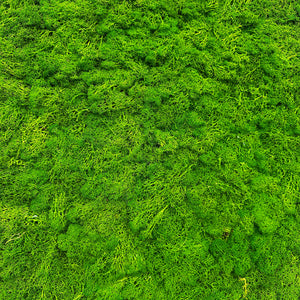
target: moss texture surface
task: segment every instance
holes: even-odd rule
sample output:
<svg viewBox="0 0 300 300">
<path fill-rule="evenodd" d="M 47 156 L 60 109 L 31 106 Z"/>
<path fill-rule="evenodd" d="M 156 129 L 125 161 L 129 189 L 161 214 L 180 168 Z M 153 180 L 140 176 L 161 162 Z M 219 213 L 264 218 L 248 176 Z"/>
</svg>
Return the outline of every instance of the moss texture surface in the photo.
<svg viewBox="0 0 300 300">
<path fill-rule="evenodd" d="M 299 101 L 300 79 L 300 6 L 298 1 L 278 0 L 130 0 L 1 0 L 0 8 L 0 299 L 11 300 L 21 299 L 176 300 L 182 299 L 199 300 L 247 299 L 256 300 L 295 300 L 300 298 L 300 247 L 299 152 L 300 146 Z"/>
</svg>

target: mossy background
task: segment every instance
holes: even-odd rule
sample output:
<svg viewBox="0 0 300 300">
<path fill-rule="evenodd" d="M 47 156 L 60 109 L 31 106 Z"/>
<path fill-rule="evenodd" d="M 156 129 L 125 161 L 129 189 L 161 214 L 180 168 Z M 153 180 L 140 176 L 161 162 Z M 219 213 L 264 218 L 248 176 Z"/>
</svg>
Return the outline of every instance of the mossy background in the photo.
<svg viewBox="0 0 300 300">
<path fill-rule="evenodd" d="M 2 0 L 0 4 L 0 267 L 0 299 L 110 299 L 114 300 L 139 299 L 299 299 L 300 295 L 300 237 L 299 162 L 300 6 L 298 1 L 278 0 L 123 0 Z"/>
</svg>

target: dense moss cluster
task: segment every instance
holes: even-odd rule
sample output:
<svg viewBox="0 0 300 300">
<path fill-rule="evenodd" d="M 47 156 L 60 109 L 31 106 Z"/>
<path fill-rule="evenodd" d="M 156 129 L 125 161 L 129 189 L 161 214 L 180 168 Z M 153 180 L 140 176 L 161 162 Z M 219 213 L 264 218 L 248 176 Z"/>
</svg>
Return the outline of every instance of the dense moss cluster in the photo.
<svg viewBox="0 0 300 300">
<path fill-rule="evenodd" d="M 0 262 L 0 299 L 212 299 L 298 299 L 300 288 L 299 134 L 300 46 L 300 7 L 297 0 L 169 0 L 2 0 L 0 4 Z"/>
</svg>

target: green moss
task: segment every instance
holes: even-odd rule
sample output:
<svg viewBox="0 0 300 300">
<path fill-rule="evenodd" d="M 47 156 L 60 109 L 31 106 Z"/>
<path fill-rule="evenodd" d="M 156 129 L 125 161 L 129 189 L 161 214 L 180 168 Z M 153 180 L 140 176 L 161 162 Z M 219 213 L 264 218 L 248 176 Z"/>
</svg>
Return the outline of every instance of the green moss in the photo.
<svg viewBox="0 0 300 300">
<path fill-rule="evenodd" d="M 299 277 L 299 118 L 298 113 L 299 91 L 299 5 L 294 1 L 150 0 L 127 1 L 106 0 L 86 1 L 4 0 L 0 3 L 0 193 L 0 299 L 221 299 L 298 299 L 300 287 Z"/>
</svg>

